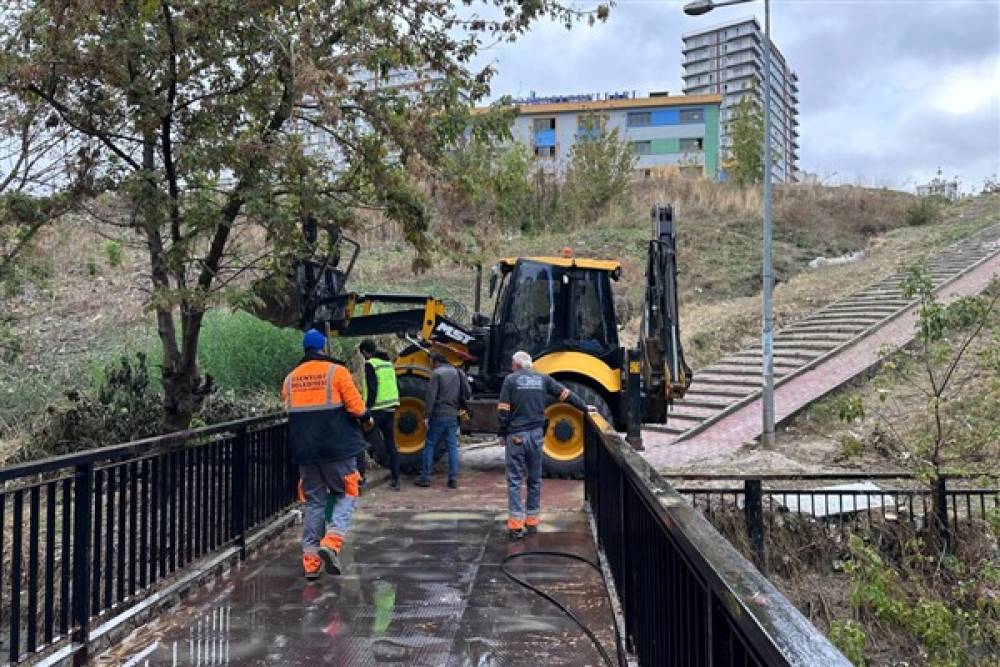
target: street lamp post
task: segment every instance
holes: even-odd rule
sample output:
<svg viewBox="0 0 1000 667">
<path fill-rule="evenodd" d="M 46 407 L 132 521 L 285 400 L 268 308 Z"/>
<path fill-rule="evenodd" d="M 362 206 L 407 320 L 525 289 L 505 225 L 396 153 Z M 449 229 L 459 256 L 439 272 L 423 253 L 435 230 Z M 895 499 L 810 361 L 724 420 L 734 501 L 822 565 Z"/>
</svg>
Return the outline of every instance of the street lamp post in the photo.
<svg viewBox="0 0 1000 667">
<path fill-rule="evenodd" d="M 773 287 L 774 283 L 772 251 L 773 232 L 772 219 L 772 169 L 771 146 L 771 50 L 770 27 L 770 0 L 764 0 L 765 24 L 765 43 L 763 65 L 765 70 L 764 83 L 764 139 L 763 162 L 763 235 L 762 270 L 762 447 L 773 448 L 775 434 L 773 351 Z M 694 16 L 705 14 L 715 8 L 749 2 L 754 0 L 696 0 L 685 5 L 684 10 L 686 14 Z"/>
</svg>

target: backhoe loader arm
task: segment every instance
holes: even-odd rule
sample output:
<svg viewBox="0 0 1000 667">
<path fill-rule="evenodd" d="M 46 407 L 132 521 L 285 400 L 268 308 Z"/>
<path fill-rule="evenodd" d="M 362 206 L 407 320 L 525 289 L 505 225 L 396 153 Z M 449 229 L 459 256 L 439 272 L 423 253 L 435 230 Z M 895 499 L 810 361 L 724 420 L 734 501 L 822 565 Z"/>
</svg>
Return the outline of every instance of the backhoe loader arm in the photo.
<svg viewBox="0 0 1000 667">
<path fill-rule="evenodd" d="M 685 394 L 692 380 L 692 372 L 685 362 L 680 336 L 677 285 L 676 247 L 671 206 L 657 206 L 652 209 L 653 238 L 649 243 L 646 273 L 646 292 L 639 346 L 642 368 L 642 379 L 644 403 L 644 422 L 665 423 L 669 403 Z"/>
</svg>

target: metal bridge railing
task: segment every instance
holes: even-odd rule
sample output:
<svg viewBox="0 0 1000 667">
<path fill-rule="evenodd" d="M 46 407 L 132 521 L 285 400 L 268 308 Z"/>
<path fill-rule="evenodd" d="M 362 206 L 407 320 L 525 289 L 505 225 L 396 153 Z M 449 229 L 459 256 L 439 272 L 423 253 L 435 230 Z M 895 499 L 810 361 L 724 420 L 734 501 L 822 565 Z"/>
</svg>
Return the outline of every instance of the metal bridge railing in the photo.
<svg viewBox="0 0 1000 667">
<path fill-rule="evenodd" d="M 626 649 L 635 654 L 641 665 L 686 667 L 744 665 L 776 667 L 784 665 L 838 667 L 850 664 L 829 642 L 776 588 L 636 453 L 599 420 L 588 420 L 585 437 L 586 495 L 596 526 L 598 541 L 610 569 L 624 617 Z"/>
<path fill-rule="evenodd" d="M 764 562 L 764 534 L 781 514 L 790 513 L 812 518 L 844 533 L 849 530 L 863 528 L 874 520 L 910 523 L 917 532 L 933 531 L 950 547 L 962 532 L 963 525 L 989 521 L 993 514 L 1000 511 L 1000 488 L 995 477 L 972 474 L 943 475 L 930 486 L 908 473 L 803 473 L 736 476 L 716 475 L 679 475 L 676 479 L 724 484 L 724 486 L 680 487 L 676 490 L 711 521 L 718 515 L 736 511 L 745 515 L 749 539 L 758 562 Z M 827 482 L 827 488 L 812 486 L 818 482 Z M 982 480 L 989 480 L 986 485 L 977 486 Z M 830 482 L 846 482 L 855 484 L 834 484 Z"/>
<path fill-rule="evenodd" d="M 296 475 L 288 460 L 287 424 L 283 417 L 267 416 L 82 452 L 0 469 L 0 648 L 9 663 L 16 663 L 68 643 L 75 663 L 86 659 L 90 626 L 127 610 L 162 585 L 162 579 L 184 572 L 192 563 L 225 547 L 238 547 L 242 557 L 247 533 L 276 516 L 294 501 Z"/>
</svg>

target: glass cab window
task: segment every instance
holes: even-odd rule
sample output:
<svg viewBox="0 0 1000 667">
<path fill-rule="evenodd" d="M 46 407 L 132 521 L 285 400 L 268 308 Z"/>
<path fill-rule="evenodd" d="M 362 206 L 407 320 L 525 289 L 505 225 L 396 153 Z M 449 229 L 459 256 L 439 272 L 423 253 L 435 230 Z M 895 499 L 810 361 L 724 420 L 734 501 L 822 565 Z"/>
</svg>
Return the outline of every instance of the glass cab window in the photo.
<svg viewBox="0 0 1000 667">
<path fill-rule="evenodd" d="M 604 271 L 560 267 L 522 259 L 504 282 L 494 315 L 498 341 L 493 346 L 495 368 L 501 371 L 509 369 L 511 356 L 518 350 L 525 350 L 535 358 L 558 350 L 575 350 L 601 357 L 617 350 L 618 344 L 613 301 L 609 275 Z"/>
</svg>

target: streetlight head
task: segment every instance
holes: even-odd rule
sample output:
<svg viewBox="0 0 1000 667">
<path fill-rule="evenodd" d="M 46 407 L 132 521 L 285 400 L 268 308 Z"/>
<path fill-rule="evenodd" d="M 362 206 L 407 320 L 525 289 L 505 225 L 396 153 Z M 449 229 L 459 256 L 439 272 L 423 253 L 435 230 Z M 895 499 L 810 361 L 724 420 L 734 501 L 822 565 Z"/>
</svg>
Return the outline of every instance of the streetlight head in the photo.
<svg viewBox="0 0 1000 667">
<path fill-rule="evenodd" d="M 696 16 L 710 12 L 714 7 L 712 0 L 695 0 L 685 5 L 683 9 L 687 15 Z"/>
</svg>

